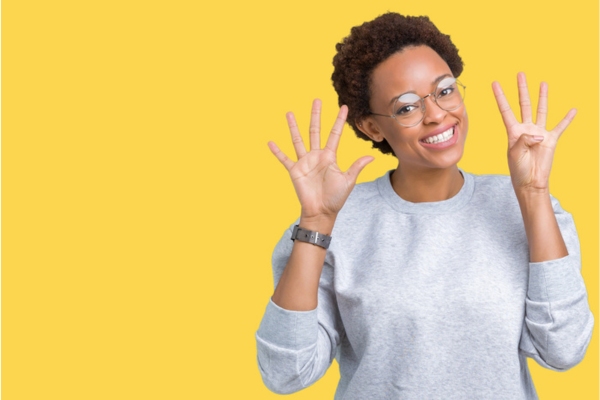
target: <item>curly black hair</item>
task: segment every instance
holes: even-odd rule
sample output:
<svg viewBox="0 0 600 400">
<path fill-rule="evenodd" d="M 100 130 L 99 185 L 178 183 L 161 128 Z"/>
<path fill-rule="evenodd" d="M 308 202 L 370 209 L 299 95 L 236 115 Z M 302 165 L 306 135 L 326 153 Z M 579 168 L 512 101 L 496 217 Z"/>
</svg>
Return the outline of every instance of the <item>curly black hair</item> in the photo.
<svg viewBox="0 0 600 400">
<path fill-rule="evenodd" d="M 351 33 L 336 45 L 337 54 L 333 58 L 334 71 L 332 75 L 333 85 L 338 95 L 338 102 L 340 106 L 344 104 L 349 107 L 348 122 L 359 138 L 372 142 L 373 147 L 378 149 L 385 154 L 394 154 L 392 148 L 386 140 L 375 142 L 357 128 L 356 124 L 360 119 L 370 115 L 370 89 L 371 77 L 373 70 L 390 56 L 410 46 L 426 45 L 435 51 L 448 65 L 454 76 L 458 77 L 463 69 L 463 63 L 456 47 L 451 41 L 449 36 L 440 32 L 427 16 L 405 16 L 391 12 L 382 15 L 369 22 L 364 23 L 351 29 Z"/>
</svg>

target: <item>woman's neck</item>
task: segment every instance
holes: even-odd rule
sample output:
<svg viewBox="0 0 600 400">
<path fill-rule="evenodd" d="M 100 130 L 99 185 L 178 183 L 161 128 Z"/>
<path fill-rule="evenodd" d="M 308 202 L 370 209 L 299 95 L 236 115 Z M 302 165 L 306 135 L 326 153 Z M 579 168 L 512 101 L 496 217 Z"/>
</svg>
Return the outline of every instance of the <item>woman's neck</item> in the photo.
<svg viewBox="0 0 600 400">
<path fill-rule="evenodd" d="M 407 201 L 415 203 L 424 202 L 434 202 L 446 200 L 453 197 L 459 192 L 463 185 L 464 179 L 457 166 L 455 166 L 445 169 L 437 169 L 409 170 L 404 169 L 399 166 L 391 175 L 391 183 L 394 190 L 401 198 Z"/>
</svg>

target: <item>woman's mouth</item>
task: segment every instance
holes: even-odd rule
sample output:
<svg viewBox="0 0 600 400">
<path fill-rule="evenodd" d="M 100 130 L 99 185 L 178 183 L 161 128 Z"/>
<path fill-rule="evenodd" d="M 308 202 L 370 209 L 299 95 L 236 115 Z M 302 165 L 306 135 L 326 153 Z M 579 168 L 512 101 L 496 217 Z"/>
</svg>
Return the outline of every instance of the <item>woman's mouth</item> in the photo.
<svg viewBox="0 0 600 400">
<path fill-rule="evenodd" d="M 439 134 L 422 139 L 421 142 L 429 144 L 434 144 L 441 143 L 445 142 L 449 140 L 454 136 L 454 133 L 455 125 L 447 130 Z"/>
</svg>

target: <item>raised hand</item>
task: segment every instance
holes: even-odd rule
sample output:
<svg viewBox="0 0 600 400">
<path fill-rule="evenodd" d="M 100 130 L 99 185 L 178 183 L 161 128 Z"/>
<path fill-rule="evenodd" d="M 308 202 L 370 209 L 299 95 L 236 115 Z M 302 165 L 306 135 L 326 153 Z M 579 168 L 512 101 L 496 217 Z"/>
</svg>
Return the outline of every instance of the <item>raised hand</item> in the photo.
<svg viewBox="0 0 600 400">
<path fill-rule="evenodd" d="M 576 109 L 571 109 L 563 119 L 550 131 L 546 130 L 546 122 L 548 106 L 548 86 L 545 82 L 541 83 L 537 110 L 536 123 L 532 122 L 532 109 L 525 74 L 521 72 L 517 76 L 522 123 L 517 121 L 498 81 L 492 84 L 493 91 L 508 135 L 508 161 L 512 182 L 516 192 L 528 191 L 535 192 L 548 192 L 549 177 L 555 150 L 558 139 L 576 115 Z"/>
<path fill-rule="evenodd" d="M 301 205 L 301 220 L 314 220 L 322 218 L 334 219 L 344 204 L 355 184 L 358 175 L 367 164 L 374 159 L 370 156 L 362 157 L 353 163 L 347 172 L 342 172 L 339 168 L 336 161 L 336 153 L 348 110 L 346 106 L 342 106 L 327 140 L 325 147 L 321 149 L 320 142 L 320 125 L 321 101 L 317 99 L 313 101 L 310 125 L 310 151 L 306 150 L 294 116 L 291 112 L 286 115 L 293 143 L 298 160 L 294 162 L 283 153 L 274 142 L 269 142 L 269 147 L 272 152 L 288 171 Z"/>
</svg>

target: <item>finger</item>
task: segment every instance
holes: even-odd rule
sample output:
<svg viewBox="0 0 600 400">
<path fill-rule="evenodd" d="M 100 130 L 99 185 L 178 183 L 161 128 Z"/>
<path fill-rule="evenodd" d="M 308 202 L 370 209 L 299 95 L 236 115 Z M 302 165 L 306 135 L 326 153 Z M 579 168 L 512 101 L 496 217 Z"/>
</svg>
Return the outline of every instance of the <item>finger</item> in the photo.
<svg viewBox="0 0 600 400">
<path fill-rule="evenodd" d="M 542 82 L 540 85 L 540 89 L 536 120 L 536 125 L 540 127 L 545 128 L 547 118 L 548 108 L 548 86 L 546 82 Z"/>
<path fill-rule="evenodd" d="M 271 151 L 275 156 L 284 166 L 288 171 L 293 167 L 295 163 L 286 156 L 278 147 L 275 143 L 270 141 L 269 143 L 268 141 L 268 146 Z"/>
<path fill-rule="evenodd" d="M 502 117 L 505 126 L 508 130 L 513 126 L 518 123 L 513 113 L 501 87 L 498 82 L 493 82 L 492 87 L 498 107 Z"/>
<path fill-rule="evenodd" d="M 293 144 L 298 160 L 306 154 L 306 150 L 293 113 L 289 111 L 286 115 L 288 125 L 291 135 Z"/>
<path fill-rule="evenodd" d="M 320 150 L 320 129 L 321 107 L 321 102 L 318 98 L 313 101 L 312 107 L 310 125 L 309 134 L 310 132 L 310 150 Z"/>
<path fill-rule="evenodd" d="M 566 128 L 567 128 L 574 118 L 577 112 L 576 108 L 572 108 L 567 114 L 557 125 L 551 132 L 557 134 L 559 138 L 560 137 Z"/>
<path fill-rule="evenodd" d="M 530 147 L 531 147 L 538 144 L 544 140 L 544 136 L 538 135 L 536 135 L 522 134 L 517 142 L 517 147 L 521 146 Z"/>
<path fill-rule="evenodd" d="M 348 106 L 342 105 L 339 111 L 335 122 L 329 135 L 327 142 L 326 147 L 335 153 L 337 150 L 343 129 L 346 119 L 348 111 Z"/>
<path fill-rule="evenodd" d="M 374 157 L 370 156 L 364 156 L 354 162 L 351 166 L 346 173 L 349 178 L 352 179 L 352 182 L 356 182 L 357 177 L 364 168 L 367 165 L 374 160 Z"/>
<path fill-rule="evenodd" d="M 509 159 L 519 160 L 528 152 L 530 148 L 538 144 L 544 140 L 544 136 L 534 135 L 522 134 L 513 146 L 509 148 L 508 155 L 509 153 Z"/>
<path fill-rule="evenodd" d="M 524 123 L 528 123 L 532 122 L 532 111 L 529 93 L 526 78 L 524 72 L 519 72 L 517 76 L 519 96 L 519 101 L 520 105 L 522 122 Z"/>
</svg>

